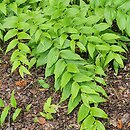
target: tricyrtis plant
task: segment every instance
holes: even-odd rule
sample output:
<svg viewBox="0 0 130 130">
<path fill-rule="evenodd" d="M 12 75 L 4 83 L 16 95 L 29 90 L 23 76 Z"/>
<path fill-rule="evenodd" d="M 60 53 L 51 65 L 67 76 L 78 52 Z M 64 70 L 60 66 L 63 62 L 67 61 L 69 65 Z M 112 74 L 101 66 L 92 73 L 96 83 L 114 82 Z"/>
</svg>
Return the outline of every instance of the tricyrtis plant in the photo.
<svg viewBox="0 0 130 130">
<path fill-rule="evenodd" d="M 35 63 L 37 67 L 46 65 L 45 74 L 46 78 L 54 74 L 55 81 L 54 86 L 56 91 L 60 90 L 62 93 L 60 104 L 67 99 L 69 100 L 68 107 L 68 113 L 71 113 L 78 104 L 81 105 L 79 109 L 78 120 L 79 124 L 81 121 L 81 130 L 101 130 L 105 129 L 101 122 L 97 118 L 107 118 L 105 112 L 98 108 L 99 103 L 106 101 L 103 97 L 107 98 L 107 95 L 101 86 L 106 84 L 103 78 L 105 76 L 104 69 L 109 65 L 107 64 L 112 63 L 117 74 L 119 67 L 124 67 L 123 60 L 125 57 L 121 54 L 127 51 L 125 43 L 130 41 L 127 35 L 130 36 L 129 15 L 129 1 L 125 1 L 119 0 L 118 2 L 101 0 L 91 0 L 87 1 L 87 4 L 82 0 L 76 5 L 77 1 L 69 0 L 64 1 L 62 0 L 28 0 L 21 1 L 16 0 L 12 1 L 3 1 L 0 8 L 1 12 L 1 39 L 8 43 L 9 42 L 6 53 L 13 49 L 14 50 L 11 57 L 12 69 L 12 73 L 17 68 L 19 68 L 20 75 L 24 78 L 24 74 L 30 74 L 29 70 Z M 113 21 L 116 21 L 119 28 L 121 33 L 116 32 L 112 27 Z"/>
<path fill-rule="evenodd" d="M 14 122 L 19 115 L 22 109 L 17 107 L 17 103 L 15 97 L 14 96 L 14 92 L 13 90 L 10 98 L 10 104 L 6 106 L 5 105 L 4 101 L 0 98 L 0 108 L 2 111 L 0 115 L 1 115 L 0 118 L 0 122 L 1 126 L 2 126 L 6 119 L 12 108 L 16 109 L 15 110 L 13 114 L 12 115 L 12 119 Z"/>
</svg>

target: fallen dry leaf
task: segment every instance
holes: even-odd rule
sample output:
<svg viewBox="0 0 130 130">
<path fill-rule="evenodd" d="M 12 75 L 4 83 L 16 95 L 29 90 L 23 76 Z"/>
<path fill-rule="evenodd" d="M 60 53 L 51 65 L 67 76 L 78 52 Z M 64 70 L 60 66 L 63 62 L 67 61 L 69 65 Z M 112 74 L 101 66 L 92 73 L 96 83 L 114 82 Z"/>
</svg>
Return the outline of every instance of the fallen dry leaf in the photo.
<svg viewBox="0 0 130 130">
<path fill-rule="evenodd" d="M 128 124 L 128 127 L 130 127 L 130 121 Z"/>
<path fill-rule="evenodd" d="M 38 123 L 42 125 L 44 125 L 46 122 L 45 118 L 41 117 L 38 118 Z"/>
<path fill-rule="evenodd" d="M 19 80 L 21 81 L 17 81 L 16 80 L 15 85 L 21 87 L 25 87 L 27 85 L 27 81 L 25 80 Z"/>
<path fill-rule="evenodd" d="M 120 119 L 118 119 L 117 127 L 118 129 L 122 129 L 123 125 L 122 120 Z"/>
<path fill-rule="evenodd" d="M 0 80 L 0 88 L 2 88 L 2 80 Z"/>
</svg>

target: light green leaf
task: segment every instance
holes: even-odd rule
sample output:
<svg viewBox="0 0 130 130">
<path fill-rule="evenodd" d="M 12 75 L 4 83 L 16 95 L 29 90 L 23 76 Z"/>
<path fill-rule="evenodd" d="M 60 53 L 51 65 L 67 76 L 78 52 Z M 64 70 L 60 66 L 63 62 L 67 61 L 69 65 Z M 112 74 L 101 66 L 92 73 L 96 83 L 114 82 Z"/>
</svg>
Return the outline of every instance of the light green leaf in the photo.
<svg viewBox="0 0 130 130">
<path fill-rule="evenodd" d="M 60 59 L 56 62 L 55 67 L 54 73 L 55 75 L 55 79 L 57 79 L 63 72 L 66 67 L 66 64 L 64 60 L 62 59 Z"/>
<path fill-rule="evenodd" d="M 69 72 L 66 71 L 62 76 L 61 81 L 61 88 L 64 88 L 65 86 L 70 80 L 72 76 Z"/>
<path fill-rule="evenodd" d="M 12 29 L 8 31 L 4 37 L 4 41 L 6 41 L 15 36 L 16 34 L 17 36 L 18 30 L 16 29 Z"/>
<path fill-rule="evenodd" d="M 70 43 L 70 47 L 73 52 L 75 52 L 75 48 L 76 42 L 73 40 L 71 40 Z"/>
<path fill-rule="evenodd" d="M 112 33 L 104 33 L 106 34 L 102 34 L 102 36 L 101 36 L 104 41 L 105 39 L 105 41 L 118 39 L 121 37 L 117 35 Z"/>
<path fill-rule="evenodd" d="M 60 100 L 60 103 L 64 101 L 68 98 L 69 98 L 70 94 L 71 96 L 71 91 L 72 83 L 70 82 L 63 88 L 62 95 L 62 96 Z"/>
<path fill-rule="evenodd" d="M 26 55 L 21 54 L 19 57 L 19 60 L 24 64 L 29 66 L 30 64 L 28 60 Z"/>
<path fill-rule="evenodd" d="M 87 25 L 91 25 L 96 23 L 100 20 L 100 16 L 96 15 L 92 15 L 88 17 L 87 16 L 86 21 Z"/>
<path fill-rule="evenodd" d="M 13 12 L 17 14 L 17 6 L 16 2 L 12 2 L 14 3 L 10 4 L 10 7 L 12 11 L 15 11 Z"/>
<path fill-rule="evenodd" d="M 115 45 L 111 45 L 111 50 L 115 52 L 125 52 L 125 51 L 122 47 Z"/>
<path fill-rule="evenodd" d="M 22 78 L 24 77 L 24 73 L 27 74 L 31 75 L 27 68 L 25 68 L 22 64 L 19 69 L 19 72 Z"/>
<path fill-rule="evenodd" d="M 67 71 L 73 73 L 79 73 L 79 70 L 77 66 L 73 63 L 68 63 L 67 66 Z"/>
<path fill-rule="evenodd" d="M 90 115 L 86 117 L 81 126 L 82 129 L 84 130 L 85 129 L 90 130 L 93 125 L 93 124 L 95 120 L 95 118 L 91 115 Z"/>
<path fill-rule="evenodd" d="M 49 84 L 47 84 L 44 80 L 40 79 L 42 80 L 38 80 L 39 84 L 44 88 L 46 89 L 49 88 Z"/>
<path fill-rule="evenodd" d="M 20 66 L 21 65 L 20 61 L 17 60 L 15 61 L 14 62 L 12 65 L 11 73 L 15 71 L 14 70 Z"/>
<path fill-rule="evenodd" d="M 66 34 L 62 34 L 60 37 L 60 44 L 62 47 L 68 35 Z"/>
<path fill-rule="evenodd" d="M 22 109 L 21 108 L 17 108 L 13 114 L 12 118 L 13 120 L 14 122 L 20 113 Z"/>
<path fill-rule="evenodd" d="M 117 12 L 116 21 L 117 19 L 117 24 L 120 30 L 123 31 L 126 27 L 126 16 L 123 12 L 123 11 L 118 10 Z"/>
<path fill-rule="evenodd" d="M 95 117 L 104 118 L 108 118 L 107 114 L 101 109 L 96 107 L 91 107 L 90 110 L 91 114 Z"/>
<path fill-rule="evenodd" d="M 103 78 L 97 77 L 95 77 L 95 80 L 99 83 L 104 84 L 102 85 L 106 85 L 106 84 Z"/>
<path fill-rule="evenodd" d="M 30 48 L 25 44 L 23 43 L 18 43 L 18 49 L 19 49 L 24 52 L 28 53 L 32 53 L 31 52 Z"/>
<path fill-rule="evenodd" d="M 100 32 L 101 31 L 103 31 L 109 28 L 111 26 L 109 24 L 105 23 L 98 23 L 100 24 L 95 24 L 94 27 L 96 29 Z"/>
<path fill-rule="evenodd" d="M 38 42 L 38 40 L 39 40 L 42 33 L 42 30 L 40 29 L 38 29 L 35 34 L 35 41 Z"/>
<path fill-rule="evenodd" d="M 51 66 L 55 64 L 58 59 L 59 55 L 59 50 L 56 48 L 52 48 L 49 52 L 48 56 L 47 57 L 47 67 L 50 68 Z"/>
<path fill-rule="evenodd" d="M 26 2 L 28 0 L 16 0 L 16 2 L 19 6 L 20 5 Z"/>
<path fill-rule="evenodd" d="M 79 55 L 75 53 L 70 50 L 64 50 L 60 51 L 60 56 L 65 59 L 74 60 L 82 60 L 82 59 Z"/>
<path fill-rule="evenodd" d="M 9 106 L 6 106 L 3 110 L 1 114 L 0 120 L 1 126 L 3 124 L 9 112 L 10 108 Z"/>
<path fill-rule="evenodd" d="M 109 51 L 110 49 L 110 47 L 105 45 L 96 45 L 96 49 L 98 50 L 105 51 Z"/>
<path fill-rule="evenodd" d="M 111 61 L 112 61 L 114 57 L 112 52 L 110 51 L 108 55 L 107 54 L 106 59 L 104 65 L 105 66 Z"/>
<path fill-rule="evenodd" d="M 26 106 L 26 110 L 28 113 L 30 109 L 32 105 L 32 104 L 30 104 Z"/>
<path fill-rule="evenodd" d="M 95 73 L 101 75 L 106 76 L 106 74 L 104 72 L 103 68 L 100 66 L 96 66 L 95 71 Z"/>
<path fill-rule="evenodd" d="M 80 42 L 77 42 L 76 44 L 81 50 L 86 51 L 86 49 L 84 45 Z"/>
<path fill-rule="evenodd" d="M 129 37 L 130 35 L 130 16 L 128 14 L 126 25 L 126 31 Z"/>
<path fill-rule="evenodd" d="M 52 75 L 53 73 L 54 75 L 54 65 L 50 67 L 51 68 L 46 67 L 45 72 L 45 78 L 47 78 L 47 77 Z"/>
<path fill-rule="evenodd" d="M 99 120 L 95 120 L 95 125 L 97 130 L 106 130 L 104 126 Z"/>
<path fill-rule="evenodd" d="M 35 57 L 34 57 L 30 60 L 29 69 L 33 67 L 36 62 L 37 61 Z"/>
<path fill-rule="evenodd" d="M 14 90 L 13 90 L 11 95 L 10 102 L 12 107 L 16 108 L 17 107 L 17 103 L 15 98 L 14 95 Z"/>
<path fill-rule="evenodd" d="M 110 7 L 108 6 L 106 6 L 104 11 L 104 15 L 105 19 L 109 25 L 112 25 L 112 16 L 110 15 L 112 15 L 111 12 Z"/>
<path fill-rule="evenodd" d="M 99 94 L 97 93 L 96 93 L 94 89 L 93 89 L 88 86 L 83 85 L 85 86 L 83 86 L 82 84 L 81 88 L 81 92 L 83 92 L 89 94 Z"/>
<path fill-rule="evenodd" d="M 84 93 L 82 93 L 81 96 L 82 101 L 85 106 L 89 108 L 90 108 L 88 95 Z"/>
<path fill-rule="evenodd" d="M 71 97 L 73 101 L 77 96 L 79 92 L 80 88 L 79 84 L 77 82 L 73 82 L 71 89 L 71 92 L 72 96 Z"/>
<path fill-rule="evenodd" d="M 93 59 L 94 55 L 93 57 L 95 49 L 95 45 L 91 43 L 88 43 L 88 47 L 87 45 L 89 54 Z"/>
<path fill-rule="evenodd" d="M 69 100 L 68 107 L 68 114 L 72 112 L 76 106 L 80 103 L 81 99 L 80 95 L 78 95 L 73 101 L 71 97 Z"/>
<path fill-rule="evenodd" d="M 7 11 L 6 10 L 6 5 L 3 1 L 1 4 L 0 2 L 0 11 L 6 15 Z"/>
<path fill-rule="evenodd" d="M 77 73 L 79 74 L 74 74 L 73 79 L 77 82 L 82 82 L 94 80 L 92 78 L 85 75 L 81 73 Z"/>
<path fill-rule="evenodd" d="M 4 102 L 0 97 L 0 107 L 4 107 L 5 105 L 4 106 Z"/>
<path fill-rule="evenodd" d="M 90 109 L 83 104 L 82 104 L 79 109 L 78 114 L 78 123 L 82 121 L 82 120 L 88 116 Z"/>
<path fill-rule="evenodd" d="M 15 47 L 19 42 L 18 39 L 15 39 L 11 41 L 7 47 L 5 54 L 6 53 L 8 52 Z"/>
<path fill-rule="evenodd" d="M 31 39 L 30 35 L 24 32 L 19 32 L 18 35 L 18 39 Z"/>
<path fill-rule="evenodd" d="M 119 65 L 121 65 L 121 67 L 124 67 L 124 64 L 120 54 L 118 54 L 114 53 L 114 59 L 116 60 Z"/>
</svg>

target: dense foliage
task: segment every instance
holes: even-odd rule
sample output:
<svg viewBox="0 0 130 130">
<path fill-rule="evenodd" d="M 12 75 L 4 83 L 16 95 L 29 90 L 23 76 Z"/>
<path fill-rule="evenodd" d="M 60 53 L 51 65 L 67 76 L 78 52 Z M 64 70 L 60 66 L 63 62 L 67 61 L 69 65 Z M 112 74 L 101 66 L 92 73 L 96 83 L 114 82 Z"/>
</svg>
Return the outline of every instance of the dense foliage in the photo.
<svg viewBox="0 0 130 130">
<path fill-rule="evenodd" d="M 45 74 L 45 78 L 54 75 L 55 81 L 54 87 L 56 91 L 60 90 L 62 93 L 60 104 L 67 99 L 69 100 L 68 105 L 68 113 L 71 113 L 76 106 L 80 105 L 78 116 L 78 123 L 81 123 L 81 130 L 105 130 L 104 125 L 97 118 L 107 118 L 107 114 L 102 109 L 98 108 L 99 103 L 104 102 L 107 95 L 101 85 L 107 85 L 102 77 L 106 76 L 104 69 L 109 65 L 107 64 L 112 63 L 116 73 L 118 73 L 118 67 L 124 67 L 123 60 L 125 57 L 121 54 L 127 51 L 126 43 L 130 41 L 128 37 L 130 36 L 130 0 L 120 0 L 116 1 L 110 0 L 90 0 L 86 1 L 80 0 L 81 1 L 63 0 L 3 0 L 0 4 L 0 37 L 1 41 L 8 44 L 6 51 L 6 54 L 13 49 L 11 58 L 12 68 L 12 72 L 18 68 L 20 74 L 24 79 L 24 74 L 30 74 L 29 69 L 36 64 L 36 67 L 46 65 Z"/>
</svg>

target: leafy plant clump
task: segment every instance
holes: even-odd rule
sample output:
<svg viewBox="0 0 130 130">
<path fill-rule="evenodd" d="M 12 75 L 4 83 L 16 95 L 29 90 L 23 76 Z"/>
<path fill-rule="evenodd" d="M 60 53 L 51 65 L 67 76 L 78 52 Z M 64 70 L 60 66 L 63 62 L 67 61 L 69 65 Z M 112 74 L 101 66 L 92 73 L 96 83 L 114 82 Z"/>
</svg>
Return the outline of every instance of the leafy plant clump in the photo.
<svg viewBox="0 0 130 130">
<path fill-rule="evenodd" d="M 130 11 L 129 0 L 124 1 L 120 0 L 117 2 L 110 0 L 107 1 L 103 0 L 89 0 L 85 2 L 81 0 L 77 2 L 70 0 L 21 0 L 3 0 L 0 4 L 0 13 L 1 17 L 0 30 L 0 39 L 5 43 L 9 43 L 5 53 L 7 53 L 13 49 L 12 55 L 10 60 L 12 64 L 12 72 L 18 68 L 20 74 L 24 79 L 24 74 L 30 74 L 31 67 L 35 65 L 37 67 L 45 65 L 46 66 L 45 73 L 46 78 L 52 75 L 54 75 L 55 80 L 54 87 L 56 91 L 60 90 L 62 93 L 60 103 L 68 99 L 68 114 L 72 112 L 78 105 L 80 105 L 77 122 L 81 124 L 81 130 L 105 130 L 104 125 L 97 119 L 102 118 L 108 118 L 105 112 L 97 106 L 101 103 L 106 101 L 107 95 L 101 85 L 106 85 L 103 77 L 107 75 L 103 71 L 109 65 L 107 64 L 112 63 L 116 73 L 118 73 L 119 67 L 124 68 L 123 60 L 125 57 L 121 54 L 127 51 L 126 43 L 130 41 L 129 37 L 130 35 Z M 116 21 L 120 31 L 118 32 L 114 30 L 112 26 L 114 21 Z"/>
</svg>

